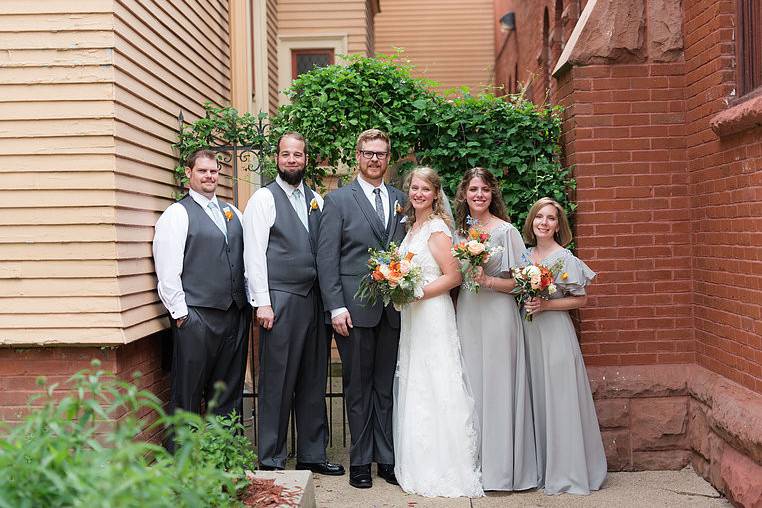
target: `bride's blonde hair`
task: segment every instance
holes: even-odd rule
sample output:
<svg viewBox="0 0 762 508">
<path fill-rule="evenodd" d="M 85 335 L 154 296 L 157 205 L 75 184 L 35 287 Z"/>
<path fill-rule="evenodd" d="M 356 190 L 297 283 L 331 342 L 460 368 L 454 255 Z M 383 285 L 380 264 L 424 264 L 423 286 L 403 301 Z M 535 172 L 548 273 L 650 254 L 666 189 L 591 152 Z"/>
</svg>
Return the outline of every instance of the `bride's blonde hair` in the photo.
<svg viewBox="0 0 762 508">
<path fill-rule="evenodd" d="M 410 171 L 406 177 L 404 183 L 403 190 L 408 193 L 413 177 L 418 178 L 430 184 L 435 192 L 434 199 L 432 205 L 432 213 L 430 217 L 439 217 L 450 227 L 452 227 L 451 220 L 446 210 L 446 206 L 443 201 L 446 197 L 442 191 L 441 182 L 441 178 L 433 168 L 426 166 L 419 166 Z M 412 203 L 408 200 L 404 212 L 407 218 L 406 222 L 408 229 L 412 227 L 416 220 L 415 213 Z"/>
</svg>

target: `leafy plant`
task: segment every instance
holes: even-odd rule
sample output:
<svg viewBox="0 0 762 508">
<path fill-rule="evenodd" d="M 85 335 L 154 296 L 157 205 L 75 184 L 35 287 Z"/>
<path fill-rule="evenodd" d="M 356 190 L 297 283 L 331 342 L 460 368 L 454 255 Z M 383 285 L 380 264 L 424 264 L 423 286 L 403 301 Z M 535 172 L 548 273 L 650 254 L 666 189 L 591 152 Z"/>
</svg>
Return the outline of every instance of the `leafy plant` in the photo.
<svg viewBox="0 0 762 508">
<path fill-rule="evenodd" d="M 17 508 L 45 506 L 76 507 L 168 507 L 238 506 L 237 491 L 244 485 L 242 468 L 253 467 L 254 461 L 250 443 L 244 443 L 243 437 L 231 435 L 232 420 L 208 418 L 180 411 L 170 416 L 163 412 L 160 401 L 150 392 L 139 390 L 135 385 L 115 378 L 101 370 L 85 370 L 74 375 L 67 384 L 71 388 L 64 397 L 57 396 L 56 385 L 45 387 L 45 393 L 31 402 L 42 403 L 41 407 L 32 410 L 23 422 L 10 430 L 0 441 L 0 506 Z M 141 436 L 155 432 L 165 426 L 175 431 L 178 452 L 173 456 L 161 446 L 141 440 Z M 230 453 L 232 461 L 221 461 L 218 453 Z M 151 414 L 158 415 L 155 420 L 146 419 Z"/>
<path fill-rule="evenodd" d="M 558 151 L 561 128 L 560 108 L 539 107 L 519 96 L 505 98 L 486 93 L 476 96 L 466 94 L 462 97 L 446 100 L 440 99 L 429 108 L 427 116 L 430 122 L 420 127 L 421 144 L 416 154 L 419 162 L 437 169 L 443 180 L 444 187 L 449 196 L 454 196 L 464 171 L 477 165 L 495 174 L 512 221 L 521 228 L 532 203 L 542 196 L 550 196 L 562 203 L 569 211 L 573 211 L 568 192 L 575 187 L 570 168 L 562 168 L 559 162 Z"/>
<path fill-rule="evenodd" d="M 427 122 L 426 115 L 430 103 L 436 99 L 436 95 L 430 88 L 434 82 L 413 77 L 411 73 L 412 66 L 398 54 L 371 58 L 354 55 L 343 57 L 346 64 L 321 67 L 300 75 L 285 92 L 292 102 L 281 107 L 272 121 L 272 134 L 275 138 L 285 131 L 295 130 L 302 133 L 309 142 L 312 161 L 322 161 L 324 165 L 313 166 L 307 176 L 315 182 L 328 174 L 335 173 L 337 167 L 344 165 L 353 167 L 355 163 L 355 147 L 357 136 L 366 129 L 377 128 L 389 133 L 392 143 L 392 160 L 398 160 L 408 155 L 420 141 L 418 125 Z"/>
<path fill-rule="evenodd" d="M 200 458 L 215 467 L 233 474 L 237 477 L 243 478 L 246 470 L 252 470 L 257 458 L 250 441 L 244 434 L 244 428 L 240 421 L 240 417 L 234 411 L 231 415 L 210 417 L 205 423 L 207 431 L 202 433 L 201 445 L 199 450 Z M 193 428 L 197 433 L 203 429 Z"/>
<path fill-rule="evenodd" d="M 517 225 L 521 225 L 533 201 L 546 195 L 558 200 L 571 212 L 575 209 L 568 195 L 574 186 L 570 168 L 562 168 L 559 161 L 559 140 L 561 129 L 560 107 L 536 106 L 522 96 L 498 97 L 490 93 L 471 95 L 466 88 L 460 89 L 461 97 L 443 96 L 432 91 L 435 82 L 412 77 L 412 66 L 398 54 L 371 58 L 355 55 L 348 57 L 346 65 L 328 66 L 300 75 L 286 92 L 293 103 L 281 107 L 272 121 L 274 133 L 297 129 L 309 140 L 312 154 L 331 168 L 315 167 L 311 176 L 318 180 L 338 165 L 355 166 L 354 152 L 356 136 L 364 129 L 376 127 L 388 132 L 392 141 L 392 160 L 399 162 L 402 174 L 413 166 L 411 159 L 436 169 L 443 178 L 446 192 L 452 197 L 464 171 L 477 165 L 489 169 L 497 178 L 510 215 Z"/>
<path fill-rule="evenodd" d="M 319 187 L 323 178 L 341 167 L 355 167 L 355 139 L 362 130 L 376 127 L 389 133 L 392 141 L 392 158 L 402 175 L 416 162 L 432 166 L 443 178 L 446 191 L 452 197 L 464 171 L 475 166 L 485 167 L 496 176 L 513 222 L 520 228 L 533 201 L 543 196 L 554 197 L 572 214 L 575 207 L 569 196 L 575 185 L 570 168 L 563 168 L 560 163 L 561 108 L 544 105 L 536 106 L 522 95 L 498 97 L 491 93 L 471 95 L 465 87 L 457 91 L 461 96 L 443 95 L 433 92 L 434 82 L 413 77 L 413 67 L 399 53 L 371 58 L 355 55 L 344 57 L 344 64 L 317 68 L 298 77 L 285 92 L 292 102 L 280 107 L 278 113 L 270 119 L 270 132 L 265 136 L 251 127 L 255 119 L 264 121 L 264 116 L 238 115 L 233 108 L 216 108 L 206 104 L 206 117 L 183 129 L 178 147 L 181 155 L 217 138 L 231 144 L 235 142 L 259 144 L 269 150 L 282 133 L 293 130 L 303 133 L 310 145 L 310 164 L 306 169 L 306 179 Z"/>
</svg>

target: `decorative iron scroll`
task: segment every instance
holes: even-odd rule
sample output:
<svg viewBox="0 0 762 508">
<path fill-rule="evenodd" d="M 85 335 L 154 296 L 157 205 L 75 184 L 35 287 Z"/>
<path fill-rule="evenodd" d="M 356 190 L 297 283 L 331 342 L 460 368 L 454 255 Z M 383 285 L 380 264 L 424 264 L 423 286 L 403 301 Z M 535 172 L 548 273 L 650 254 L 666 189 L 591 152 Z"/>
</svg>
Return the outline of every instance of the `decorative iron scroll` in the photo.
<svg viewBox="0 0 762 508">
<path fill-rule="evenodd" d="M 219 143 L 217 138 L 211 134 L 206 138 L 205 147 L 217 153 L 218 166 L 221 170 L 225 167 L 232 167 L 232 182 L 237 182 L 239 178 L 239 170 L 243 169 L 250 173 L 262 173 L 271 149 L 267 133 L 270 127 L 261 116 L 254 123 L 250 122 L 244 129 L 236 125 L 236 141 L 242 137 L 244 141 L 251 139 L 261 140 L 261 143 L 251 144 L 227 144 Z M 182 109 L 177 117 L 179 125 L 179 136 L 183 135 L 184 118 Z M 234 185 L 234 204 L 238 207 L 238 197 Z"/>
</svg>

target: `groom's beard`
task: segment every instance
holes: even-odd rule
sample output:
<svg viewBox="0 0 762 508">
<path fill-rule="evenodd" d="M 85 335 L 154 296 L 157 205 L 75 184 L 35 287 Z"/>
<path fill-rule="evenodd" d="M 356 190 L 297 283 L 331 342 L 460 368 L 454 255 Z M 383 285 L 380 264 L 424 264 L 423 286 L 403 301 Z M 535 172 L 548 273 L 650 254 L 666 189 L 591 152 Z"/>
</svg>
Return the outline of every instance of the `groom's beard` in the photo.
<svg viewBox="0 0 762 508">
<path fill-rule="evenodd" d="M 298 170 L 292 171 L 283 170 L 280 168 L 278 168 L 278 175 L 287 183 L 293 186 L 297 186 L 302 180 L 305 172 L 304 167 Z"/>
</svg>

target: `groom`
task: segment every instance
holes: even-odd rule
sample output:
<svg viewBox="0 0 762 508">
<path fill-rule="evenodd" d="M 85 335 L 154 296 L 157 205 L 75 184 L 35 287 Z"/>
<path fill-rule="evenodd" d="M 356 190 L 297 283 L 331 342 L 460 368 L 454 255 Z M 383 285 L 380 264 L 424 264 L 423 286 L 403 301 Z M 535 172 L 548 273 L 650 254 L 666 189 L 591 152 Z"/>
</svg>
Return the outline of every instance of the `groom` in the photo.
<svg viewBox="0 0 762 508">
<path fill-rule="evenodd" d="M 370 488 L 372 484 L 370 463 L 374 461 L 378 463 L 378 476 L 395 485 L 392 429 L 393 382 L 397 357 L 400 317 L 391 305 L 384 307 L 381 301 L 371 305 L 353 298 L 362 278 L 368 273 L 368 248 L 385 249 L 391 241 L 399 243 L 406 233 L 400 223 L 405 196 L 399 189 L 383 184 L 390 158 L 390 142 L 387 134 L 377 129 L 369 129 L 360 134 L 355 148 L 359 174 L 351 184 L 332 192 L 326 197 L 320 227 L 317 256 L 318 275 L 325 308 L 330 310 L 330 317 L 342 363 L 344 393 L 351 435 L 350 462 L 350 485 L 359 488 Z"/>
</svg>

